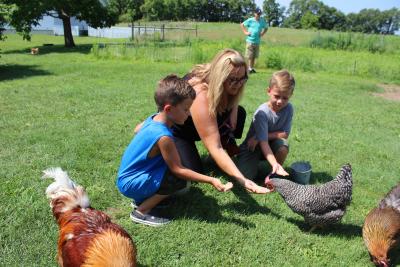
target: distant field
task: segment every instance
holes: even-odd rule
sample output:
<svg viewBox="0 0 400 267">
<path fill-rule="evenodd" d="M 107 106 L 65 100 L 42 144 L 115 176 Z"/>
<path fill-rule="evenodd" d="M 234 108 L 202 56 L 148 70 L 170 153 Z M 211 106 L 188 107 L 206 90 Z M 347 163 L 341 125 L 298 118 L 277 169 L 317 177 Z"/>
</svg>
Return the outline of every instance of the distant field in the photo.
<svg viewBox="0 0 400 267">
<path fill-rule="evenodd" d="M 149 43 L 137 50 L 101 49 L 94 45 L 128 40 L 111 40 L 83 37 L 75 39 L 78 47 L 70 49 L 63 48 L 63 37 L 34 35 L 31 42 L 22 41 L 19 35 L 8 35 L 5 42 L 0 42 L 1 55 L 0 60 L 0 203 L 0 266 L 56 266 L 56 253 L 58 230 L 44 194 L 48 182 L 40 179 L 41 171 L 51 166 L 60 166 L 68 171 L 74 180 L 86 188 L 94 207 L 106 212 L 129 232 L 137 245 L 139 266 L 372 266 L 361 237 L 361 228 L 366 215 L 386 192 L 399 181 L 400 151 L 400 102 L 383 99 L 373 94 L 385 92 L 379 84 L 399 86 L 399 53 L 379 54 L 310 48 L 306 44 L 318 32 L 273 29 L 268 33 L 258 65 L 258 73 L 250 76 L 241 104 L 247 110 L 246 133 L 254 111 L 267 97 L 265 93 L 267 82 L 280 60 L 283 67 L 288 67 L 296 79 L 296 87 L 292 101 L 295 108 L 293 127 L 289 140 L 291 153 L 283 167 L 287 168 L 293 161 L 308 160 L 314 169 L 310 181 L 316 184 L 325 182 L 335 177 L 341 165 L 350 161 L 353 167 L 354 184 L 353 199 L 341 224 L 311 233 L 301 217 L 293 213 L 276 193 L 263 196 L 249 194 L 236 185 L 232 192 L 222 194 L 217 192 L 208 185 L 197 184 L 169 210 L 175 221 L 163 228 L 152 228 L 132 223 L 129 218 L 130 200 L 120 194 L 115 185 L 117 171 L 123 151 L 133 136 L 133 127 L 154 112 L 153 93 L 158 80 L 171 73 L 184 75 L 197 63 L 207 61 L 220 49 L 228 45 L 243 49 L 243 39 L 237 25 L 200 24 L 202 30 L 218 40 L 202 39 L 192 43 L 178 42 L 168 48 Z M 227 181 L 231 179 L 209 164 L 206 172 Z M 34 56 L 29 53 L 31 47 L 39 47 L 39 54 Z M 203 146 L 199 145 L 202 155 L 207 156 Z"/>
</svg>

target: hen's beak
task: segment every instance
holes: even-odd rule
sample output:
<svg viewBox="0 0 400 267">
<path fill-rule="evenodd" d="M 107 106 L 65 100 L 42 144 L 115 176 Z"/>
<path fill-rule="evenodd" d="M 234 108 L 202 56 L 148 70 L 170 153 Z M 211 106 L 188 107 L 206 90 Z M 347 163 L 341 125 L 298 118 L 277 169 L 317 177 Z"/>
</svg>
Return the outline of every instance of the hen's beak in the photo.
<svg viewBox="0 0 400 267">
<path fill-rule="evenodd" d="M 273 182 L 269 182 L 265 184 L 266 188 L 267 188 L 271 191 L 270 192 L 274 191 L 274 187 L 272 183 Z"/>
<path fill-rule="evenodd" d="M 265 179 L 264 183 L 265 183 L 266 188 L 268 188 L 271 192 L 274 191 L 274 187 L 272 181 L 270 179 L 270 175 L 268 175 Z"/>
</svg>

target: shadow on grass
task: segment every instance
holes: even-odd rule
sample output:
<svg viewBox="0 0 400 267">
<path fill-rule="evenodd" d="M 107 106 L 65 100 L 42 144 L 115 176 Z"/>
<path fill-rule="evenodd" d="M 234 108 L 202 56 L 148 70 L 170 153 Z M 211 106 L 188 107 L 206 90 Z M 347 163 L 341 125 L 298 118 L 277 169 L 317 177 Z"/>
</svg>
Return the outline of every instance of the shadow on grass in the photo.
<svg viewBox="0 0 400 267">
<path fill-rule="evenodd" d="M 55 45 L 51 44 L 45 44 L 41 46 L 31 46 L 34 47 L 39 48 L 39 52 L 36 56 L 44 55 L 54 53 L 69 53 L 73 52 L 76 53 L 76 52 L 84 54 L 89 54 L 92 47 L 92 44 L 81 44 L 71 48 L 68 48 L 63 45 L 59 44 Z M 30 48 L 23 48 L 25 49 L 8 50 L 2 53 L 3 54 L 30 54 Z"/>
<path fill-rule="evenodd" d="M 203 221 L 210 223 L 222 223 L 220 222 L 232 223 L 247 229 L 255 227 L 255 224 L 246 221 L 246 219 L 240 219 L 232 217 L 226 217 L 222 215 L 222 212 L 225 208 L 225 206 L 218 205 L 218 204 L 215 198 L 209 196 L 205 196 L 202 191 L 198 188 L 192 187 L 189 193 L 185 195 L 179 197 L 179 201 L 169 211 L 171 216 L 175 219 L 182 218 L 189 219 L 193 219 Z"/>
<path fill-rule="evenodd" d="M 348 238 L 358 237 L 362 235 L 362 227 L 357 225 L 351 224 L 340 223 L 336 224 L 328 225 L 323 228 L 316 228 L 314 231 L 310 233 L 309 232 L 311 228 L 311 226 L 307 224 L 302 220 L 292 219 L 294 218 L 288 218 L 287 221 L 291 223 L 296 225 L 300 230 L 304 232 L 308 232 L 309 234 L 315 234 L 324 236 L 327 235 L 333 235 L 340 236 Z"/>
<path fill-rule="evenodd" d="M 194 187 L 191 188 L 189 193 L 179 197 L 180 199 L 174 207 L 171 215 L 175 218 L 186 218 L 202 220 L 212 223 L 221 223 L 219 222 L 233 223 L 239 226 L 247 229 L 256 227 L 256 224 L 246 221 L 246 215 L 257 214 L 268 214 L 280 218 L 281 216 L 272 212 L 269 208 L 262 206 L 253 198 L 253 194 L 249 193 L 239 184 L 233 181 L 234 185 L 232 192 L 237 197 L 238 201 L 232 202 L 222 206 L 218 204 L 215 198 L 204 195 L 202 191 L 198 188 Z M 206 173 L 216 177 L 225 176 L 214 163 L 204 159 L 203 161 Z M 227 210 L 234 213 L 228 217 L 223 216 L 221 212 Z M 237 217 L 244 218 L 239 220 Z"/>
<path fill-rule="evenodd" d="M 12 64 L 8 65 L 0 65 L 0 81 L 3 81 L 16 79 L 27 78 L 33 76 L 37 76 L 50 75 L 53 73 L 44 70 L 38 69 L 40 68 L 36 65 L 19 65 Z"/>
</svg>

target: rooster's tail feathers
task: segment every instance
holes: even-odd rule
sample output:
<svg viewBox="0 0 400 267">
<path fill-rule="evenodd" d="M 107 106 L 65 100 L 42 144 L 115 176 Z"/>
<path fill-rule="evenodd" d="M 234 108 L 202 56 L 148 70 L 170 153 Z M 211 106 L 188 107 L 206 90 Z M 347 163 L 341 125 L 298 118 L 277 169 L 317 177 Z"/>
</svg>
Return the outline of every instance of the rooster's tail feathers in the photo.
<svg viewBox="0 0 400 267">
<path fill-rule="evenodd" d="M 379 204 L 380 208 L 389 207 L 391 207 L 395 209 L 400 212 L 400 184 L 398 184 L 398 185 L 392 188 L 391 190 Z"/>
<path fill-rule="evenodd" d="M 83 187 L 76 185 L 69 177 L 67 173 L 60 168 L 59 167 L 55 168 L 50 168 L 42 172 L 44 173 L 43 178 L 51 178 L 55 181 L 47 187 L 46 192 L 47 197 L 51 199 L 51 203 L 50 204 L 53 209 L 53 212 L 57 213 L 61 213 L 76 207 L 86 208 L 90 206 L 89 198 Z"/>
<path fill-rule="evenodd" d="M 48 186 L 46 190 L 46 194 L 48 197 L 52 194 L 56 193 L 59 189 L 63 188 L 64 189 L 70 189 L 74 190 L 77 186 L 69 177 L 68 174 L 59 167 L 55 168 L 50 168 L 43 171 L 43 175 L 42 178 L 45 179 L 45 178 L 54 179 L 54 182 Z"/>
</svg>

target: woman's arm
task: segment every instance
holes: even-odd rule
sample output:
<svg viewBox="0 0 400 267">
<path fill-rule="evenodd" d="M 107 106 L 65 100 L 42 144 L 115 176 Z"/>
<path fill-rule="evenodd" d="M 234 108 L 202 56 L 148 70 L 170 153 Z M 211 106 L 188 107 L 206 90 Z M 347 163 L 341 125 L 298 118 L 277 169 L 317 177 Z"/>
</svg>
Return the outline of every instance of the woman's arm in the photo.
<svg viewBox="0 0 400 267">
<path fill-rule="evenodd" d="M 136 126 L 134 130 L 134 134 L 137 134 L 140 130 L 144 122 L 142 122 L 137 125 Z"/>
<path fill-rule="evenodd" d="M 197 92 L 198 93 L 191 107 L 191 115 L 197 131 L 203 143 L 217 164 L 225 173 L 234 178 L 249 191 L 255 193 L 264 193 L 268 192 L 268 189 L 260 187 L 248 179 L 244 177 L 235 164 L 223 148 L 221 142 L 216 118 L 210 115 L 208 109 L 208 102 L 205 89 Z"/>
</svg>

